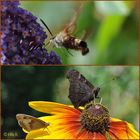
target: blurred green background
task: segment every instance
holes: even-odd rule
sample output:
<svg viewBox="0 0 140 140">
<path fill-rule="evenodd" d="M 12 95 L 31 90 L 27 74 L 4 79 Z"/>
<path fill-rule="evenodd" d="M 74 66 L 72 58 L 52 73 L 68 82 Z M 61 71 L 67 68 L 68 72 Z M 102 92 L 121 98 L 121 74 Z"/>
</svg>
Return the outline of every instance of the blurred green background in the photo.
<svg viewBox="0 0 140 140">
<path fill-rule="evenodd" d="M 90 2 L 86 1 L 79 2 L 81 1 L 21 1 L 21 7 L 28 10 L 38 17 L 43 19 L 50 29 L 54 35 L 58 34 L 70 21 L 74 14 L 74 10 L 83 2 L 83 7 L 82 7 L 80 15 L 77 21 L 77 25 L 74 32 L 71 34 L 80 39 L 84 33 L 86 29 L 90 29 L 92 34 L 86 39 L 90 52 L 85 56 L 81 56 L 81 52 L 77 51 L 69 50 L 74 55 L 72 56 L 64 49 L 53 48 L 52 46 L 45 46 L 49 50 L 55 50 L 58 55 L 62 58 L 64 64 L 90 64 L 101 65 L 114 64 L 112 65 L 119 64 L 138 64 L 138 7 L 136 1 L 96 1 Z M 45 41 L 47 43 L 51 37 L 49 33 L 43 25 L 42 25 L 47 33 L 49 38 Z M 38 19 L 38 22 L 42 23 Z"/>
<path fill-rule="evenodd" d="M 139 130 L 139 103 L 138 105 L 139 99 L 139 68 L 135 66 L 128 66 L 124 67 L 120 66 L 109 66 L 105 67 L 87 66 L 49 66 L 51 67 L 43 66 L 3 66 L 2 69 L 2 138 L 7 138 L 11 139 L 20 138 L 24 138 L 25 134 L 19 126 L 17 122 L 15 117 L 17 113 L 21 113 L 28 114 L 32 115 L 36 117 L 47 115 L 36 111 L 32 109 L 28 106 L 28 101 L 52 101 L 67 104 L 72 104 L 68 98 L 69 88 L 69 82 L 66 78 L 65 74 L 68 70 L 72 69 L 76 69 L 88 79 L 93 85 L 101 87 L 101 90 L 99 94 L 103 99 L 102 103 L 108 108 L 112 117 L 118 118 L 129 122 L 133 124 L 136 130 Z M 110 80 L 117 76 L 119 78 L 115 80 Z M 15 136 L 8 136 L 11 132 Z M 96 102 L 100 102 L 97 99 Z"/>
</svg>

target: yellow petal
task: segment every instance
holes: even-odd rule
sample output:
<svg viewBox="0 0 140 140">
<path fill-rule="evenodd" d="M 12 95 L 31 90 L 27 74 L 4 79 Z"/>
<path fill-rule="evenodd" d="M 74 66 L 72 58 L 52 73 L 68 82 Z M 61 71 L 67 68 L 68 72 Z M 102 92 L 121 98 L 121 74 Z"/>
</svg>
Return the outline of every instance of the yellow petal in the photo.
<svg viewBox="0 0 140 140">
<path fill-rule="evenodd" d="M 76 109 L 75 109 L 72 107 L 70 107 L 66 105 L 53 102 L 39 101 L 31 101 L 30 103 L 29 101 L 29 106 L 34 109 L 38 111 L 50 114 L 61 114 L 66 113 L 64 114 L 69 113 L 80 113 L 80 111 Z"/>
<path fill-rule="evenodd" d="M 48 132 L 47 128 L 43 128 L 45 129 L 42 129 L 31 131 L 26 135 L 26 139 L 46 139 L 46 136 L 48 136 Z"/>
<path fill-rule="evenodd" d="M 49 122 L 50 125 L 47 128 L 49 129 L 39 130 L 28 133 L 26 139 L 85 139 L 91 138 L 95 139 L 97 138 L 106 140 L 104 139 L 108 138 L 104 135 L 97 133 L 89 133 L 84 129 L 82 129 L 84 131 L 81 131 L 81 126 L 80 119 L 81 112 L 78 110 L 72 107 L 65 105 L 57 103 L 52 102 L 38 101 L 32 101 L 34 102 L 29 102 L 29 106 L 38 111 L 46 113 L 52 114 L 54 115 L 50 116 L 41 117 L 39 118 L 46 122 Z M 110 124 L 109 127 L 109 131 L 107 131 L 107 132 L 112 139 L 139 139 L 139 135 L 137 131 L 132 127 L 134 126 L 126 122 L 115 118 L 111 118 Z"/>
<path fill-rule="evenodd" d="M 134 129 L 133 125 L 125 121 L 120 120 L 115 118 L 111 118 L 110 127 L 109 125 L 110 129 L 109 127 L 109 133 L 112 139 L 135 139 L 135 140 L 139 139 L 139 133 Z"/>
<path fill-rule="evenodd" d="M 31 132 L 27 134 L 26 139 L 63 139 L 67 138 L 72 139 L 75 137 L 76 137 L 77 132 L 81 126 L 79 122 L 80 121 L 75 121 L 75 116 L 73 119 L 72 115 L 70 119 L 68 119 L 64 117 L 64 119 L 61 115 L 61 118 L 58 118 L 58 115 L 53 115 L 55 116 L 50 116 L 40 117 L 39 119 L 43 120 L 44 121 L 49 122 L 49 126 L 47 127 L 48 129 L 48 136 L 46 132 L 46 136 L 43 131 L 36 131 L 36 133 L 32 131 Z"/>
</svg>

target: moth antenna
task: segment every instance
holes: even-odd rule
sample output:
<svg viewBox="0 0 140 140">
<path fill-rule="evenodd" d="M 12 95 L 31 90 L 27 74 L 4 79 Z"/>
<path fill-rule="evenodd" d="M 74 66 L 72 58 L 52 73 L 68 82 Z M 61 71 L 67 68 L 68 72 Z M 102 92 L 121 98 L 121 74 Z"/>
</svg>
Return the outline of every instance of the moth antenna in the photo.
<svg viewBox="0 0 140 140">
<path fill-rule="evenodd" d="M 40 20 L 47 29 L 51 35 L 53 37 L 54 37 L 52 33 L 49 28 L 44 21 L 40 18 Z"/>
</svg>

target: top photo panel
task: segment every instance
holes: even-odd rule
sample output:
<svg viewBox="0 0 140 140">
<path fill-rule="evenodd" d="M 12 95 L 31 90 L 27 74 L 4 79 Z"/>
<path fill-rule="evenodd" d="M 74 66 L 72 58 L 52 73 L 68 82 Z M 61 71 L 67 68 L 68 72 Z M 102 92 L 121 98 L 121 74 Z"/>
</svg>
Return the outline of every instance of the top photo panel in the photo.
<svg viewBox="0 0 140 140">
<path fill-rule="evenodd" d="M 138 35 L 138 3 L 135 1 L 36 1 L 17 1 L 12 0 L 10 1 L 5 1 L 1 2 L 1 42 L 0 61 L 1 65 L 138 65 L 139 58 Z"/>
</svg>

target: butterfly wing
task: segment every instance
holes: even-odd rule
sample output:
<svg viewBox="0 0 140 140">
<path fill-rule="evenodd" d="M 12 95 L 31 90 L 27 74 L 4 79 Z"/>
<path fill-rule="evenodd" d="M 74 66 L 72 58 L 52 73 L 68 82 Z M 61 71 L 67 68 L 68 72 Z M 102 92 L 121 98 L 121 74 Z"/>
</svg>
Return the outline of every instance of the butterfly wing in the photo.
<svg viewBox="0 0 140 140">
<path fill-rule="evenodd" d="M 84 106 L 88 101 L 89 103 L 90 98 L 90 94 L 89 90 L 91 90 L 87 87 L 86 86 L 85 84 L 80 82 L 77 80 L 76 81 L 70 82 L 69 94 L 68 98 L 69 97 L 71 101 L 75 108 L 78 108 L 80 106 Z"/>
<path fill-rule="evenodd" d="M 23 114 L 17 114 L 16 117 L 19 124 L 19 125 L 27 131 L 30 132 L 31 130 L 35 130 L 47 127 L 49 124 L 50 123 L 47 123 L 35 117 L 29 115 Z"/>
<path fill-rule="evenodd" d="M 69 91 L 69 96 L 68 96 L 70 99 L 75 108 L 78 108 L 79 106 L 83 106 L 87 103 L 94 99 L 94 95 L 96 97 L 98 93 L 93 85 L 82 75 L 77 71 L 75 70 L 72 70 L 68 71 L 66 75 L 69 80 L 70 84 Z"/>
</svg>

